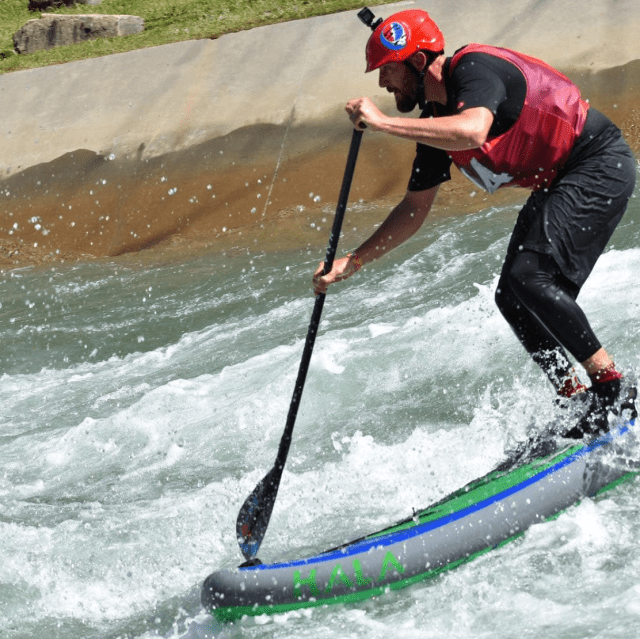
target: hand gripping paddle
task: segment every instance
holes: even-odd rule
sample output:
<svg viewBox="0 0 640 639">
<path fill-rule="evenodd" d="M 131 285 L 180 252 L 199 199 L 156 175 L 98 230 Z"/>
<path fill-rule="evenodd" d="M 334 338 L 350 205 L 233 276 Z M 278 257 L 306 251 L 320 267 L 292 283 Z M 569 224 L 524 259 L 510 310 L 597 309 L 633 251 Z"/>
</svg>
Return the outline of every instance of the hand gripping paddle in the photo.
<svg viewBox="0 0 640 639">
<path fill-rule="evenodd" d="M 236 524 L 236 530 L 239 546 L 247 562 L 242 566 L 260 563 L 256 556 L 268 526 L 292 439 L 292 434 L 316 337 L 325 298 L 325 294 L 317 294 L 294 391 L 287 418 L 285 429 L 279 447 L 275 465 L 259 483 L 246 500 L 239 512 Z M 363 131 L 354 129 L 333 225 L 326 256 L 323 275 L 331 271 L 336 252 L 362 135 Z"/>
</svg>

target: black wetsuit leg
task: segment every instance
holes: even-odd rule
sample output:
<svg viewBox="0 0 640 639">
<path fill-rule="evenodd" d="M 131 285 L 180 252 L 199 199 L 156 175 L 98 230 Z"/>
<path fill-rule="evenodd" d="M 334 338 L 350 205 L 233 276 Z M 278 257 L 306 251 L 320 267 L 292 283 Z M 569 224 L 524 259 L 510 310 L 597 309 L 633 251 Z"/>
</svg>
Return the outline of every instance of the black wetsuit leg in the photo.
<svg viewBox="0 0 640 639">
<path fill-rule="evenodd" d="M 510 256 L 505 262 L 496 293 L 496 302 L 500 310 L 529 354 L 547 375 L 556 387 L 570 371 L 570 364 L 565 352 L 565 347 L 577 361 L 582 362 L 595 353 L 601 346 L 584 313 L 576 301 L 580 288 L 565 277 L 551 256 L 524 249 Z"/>
<path fill-rule="evenodd" d="M 496 296 L 498 306 L 525 348 L 557 387 L 571 369 L 565 349 L 579 362 L 585 361 L 601 347 L 584 313 L 576 301 L 579 292 L 623 215 L 634 189 L 636 174 L 636 161 L 617 128 L 596 112 L 591 119 L 596 135 L 592 142 L 592 132 L 582 140 L 579 152 L 572 154 L 571 161 L 549 188 L 533 192 L 520 212 L 508 248 Z"/>
<path fill-rule="evenodd" d="M 519 298 L 512 286 L 510 273 L 511 265 L 510 261 L 505 263 L 495 294 L 495 301 L 500 311 L 525 349 L 547 376 L 555 387 L 559 387 L 563 378 L 567 376 L 571 367 L 564 348 L 539 319 Z"/>
</svg>

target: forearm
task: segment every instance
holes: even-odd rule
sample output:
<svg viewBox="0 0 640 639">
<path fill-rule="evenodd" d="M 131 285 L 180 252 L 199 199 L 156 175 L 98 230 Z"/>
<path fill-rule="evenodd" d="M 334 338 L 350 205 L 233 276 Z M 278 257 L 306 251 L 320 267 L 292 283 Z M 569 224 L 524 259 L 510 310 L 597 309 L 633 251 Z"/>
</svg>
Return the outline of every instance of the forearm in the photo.
<svg viewBox="0 0 640 639">
<path fill-rule="evenodd" d="M 406 197 L 393 209 L 389 215 L 376 231 L 354 251 L 363 264 L 374 261 L 403 243 L 418 231 L 426 219 L 439 187 L 435 187 L 418 207 L 411 196 Z"/>
<path fill-rule="evenodd" d="M 324 274 L 324 263 L 320 263 L 313 277 L 314 290 L 316 294 L 324 294 L 332 283 L 342 281 L 353 275 L 364 264 L 372 261 L 385 254 L 405 241 L 419 229 L 428 215 L 438 190 L 438 185 L 428 190 L 416 192 L 408 192 L 403 199 L 392 211 L 382 224 L 354 253 L 335 260 L 330 273 Z"/>
<path fill-rule="evenodd" d="M 487 138 L 483 130 L 478 129 L 475 122 L 470 118 L 465 118 L 457 116 L 445 116 L 436 118 L 424 118 L 420 119 L 396 117 L 384 117 L 376 124 L 376 129 L 394 136 L 410 140 L 447 151 L 464 151 L 482 146 Z"/>
<path fill-rule="evenodd" d="M 421 225 L 415 222 L 415 216 L 408 221 L 399 222 L 402 215 L 397 206 L 387 218 L 370 237 L 357 248 L 355 252 L 361 260 L 363 264 L 373 261 L 384 255 L 404 242 L 417 232 Z"/>
<path fill-rule="evenodd" d="M 447 151 L 462 151 L 480 147 L 485 143 L 494 118 L 490 110 L 484 107 L 472 107 L 454 115 L 428 118 L 417 118 L 393 117 L 383 114 L 369 98 L 364 97 L 349 101 L 345 107 L 355 127 L 364 123 L 372 129 Z"/>
</svg>

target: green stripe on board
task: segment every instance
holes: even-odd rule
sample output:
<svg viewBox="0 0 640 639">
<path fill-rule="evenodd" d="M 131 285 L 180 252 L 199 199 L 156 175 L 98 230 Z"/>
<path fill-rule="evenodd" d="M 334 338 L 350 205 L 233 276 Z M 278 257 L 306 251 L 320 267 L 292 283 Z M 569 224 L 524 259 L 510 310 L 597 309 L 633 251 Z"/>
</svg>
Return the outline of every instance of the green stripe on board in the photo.
<svg viewBox="0 0 640 639">
<path fill-rule="evenodd" d="M 584 446 L 574 445 L 551 456 L 535 460 L 525 465 L 509 471 L 495 471 L 449 495 L 443 500 L 418 513 L 413 518 L 384 530 L 369 535 L 364 539 L 373 539 L 377 537 L 390 534 L 445 517 L 481 502 L 530 479 L 530 478 L 567 458 Z"/>
</svg>

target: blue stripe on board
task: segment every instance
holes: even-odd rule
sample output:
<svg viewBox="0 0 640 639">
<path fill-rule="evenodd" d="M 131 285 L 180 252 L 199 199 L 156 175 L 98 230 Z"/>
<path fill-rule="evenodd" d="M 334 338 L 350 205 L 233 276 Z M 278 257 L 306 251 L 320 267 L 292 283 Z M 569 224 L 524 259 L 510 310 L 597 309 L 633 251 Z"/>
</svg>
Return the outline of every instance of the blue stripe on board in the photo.
<svg viewBox="0 0 640 639">
<path fill-rule="evenodd" d="M 634 425 L 637 420 L 633 419 L 621 427 L 598 438 L 556 464 L 522 482 L 495 495 L 461 510 L 441 518 L 387 535 L 383 535 L 374 539 L 357 542 L 340 549 L 305 559 L 301 559 L 288 562 L 272 564 L 261 564 L 239 570 L 266 570 L 279 569 L 313 564 L 363 553 L 371 549 L 389 546 L 407 540 L 466 517 L 510 496 L 542 480 L 552 474 L 558 472 L 586 455 L 628 432 L 630 426 Z"/>
</svg>

